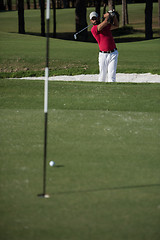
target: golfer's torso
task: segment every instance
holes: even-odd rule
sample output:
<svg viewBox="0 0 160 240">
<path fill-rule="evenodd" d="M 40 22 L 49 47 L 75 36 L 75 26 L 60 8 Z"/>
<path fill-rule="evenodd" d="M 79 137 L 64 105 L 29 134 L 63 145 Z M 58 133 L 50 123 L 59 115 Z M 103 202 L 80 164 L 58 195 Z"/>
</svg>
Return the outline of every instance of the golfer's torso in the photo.
<svg viewBox="0 0 160 240">
<path fill-rule="evenodd" d="M 111 25 L 109 23 L 106 27 L 99 32 L 97 30 L 97 25 L 93 26 L 91 30 L 92 33 L 94 37 L 98 43 L 100 51 L 110 51 L 116 48 L 116 47 L 112 34 L 110 30 Z"/>
</svg>

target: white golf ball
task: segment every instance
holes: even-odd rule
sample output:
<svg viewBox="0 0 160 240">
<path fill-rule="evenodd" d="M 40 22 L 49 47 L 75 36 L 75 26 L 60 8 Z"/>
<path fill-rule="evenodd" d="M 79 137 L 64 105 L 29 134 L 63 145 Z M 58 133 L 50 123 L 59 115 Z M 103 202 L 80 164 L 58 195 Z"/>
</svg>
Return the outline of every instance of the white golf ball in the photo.
<svg viewBox="0 0 160 240">
<path fill-rule="evenodd" d="M 55 162 L 54 161 L 50 161 L 49 164 L 51 167 L 54 166 Z"/>
</svg>

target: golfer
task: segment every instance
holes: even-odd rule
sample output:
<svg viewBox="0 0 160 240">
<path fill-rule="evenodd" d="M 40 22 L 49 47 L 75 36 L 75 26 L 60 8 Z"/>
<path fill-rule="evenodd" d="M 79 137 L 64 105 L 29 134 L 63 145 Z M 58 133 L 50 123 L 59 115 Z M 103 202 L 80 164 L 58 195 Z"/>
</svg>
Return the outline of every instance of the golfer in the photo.
<svg viewBox="0 0 160 240">
<path fill-rule="evenodd" d="M 92 34 L 98 43 L 100 52 L 99 53 L 99 82 L 106 82 L 106 75 L 108 71 L 108 82 L 115 82 L 116 80 L 116 73 L 118 58 L 118 52 L 112 35 L 111 30 L 119 27 L 119 22 L 115 13 L 111 14 L 108 12 L 104 15 L 104 19 L 100 24 L 100 20 L 98 14 L 95 12 L 91 12 L 90 15 L 90 20 L 93 25 L 93 26 L 91 30 Z"/>
</svg>

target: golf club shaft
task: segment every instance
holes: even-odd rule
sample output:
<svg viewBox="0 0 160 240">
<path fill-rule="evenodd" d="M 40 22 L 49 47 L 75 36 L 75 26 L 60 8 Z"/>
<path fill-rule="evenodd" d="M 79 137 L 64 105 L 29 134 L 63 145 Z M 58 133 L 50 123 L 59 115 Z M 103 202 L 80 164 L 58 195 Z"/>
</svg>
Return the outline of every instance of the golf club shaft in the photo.
<svg viewBox="0 0 160 240">
<path fill-rule="evenodd" d="M 92 25 L 94 25 L 92 23 L 90 24 L 81 30 L 75 33 L 74 36 L 76 36 L 83 31 Z M 100 20 L 102 20 L 104 18 L 102 17 Z"/>
<path fill-rule="evenodd" d="M 86 29 L 90 26 L 92 25 L 92 23 L 90 24 L 81 30 L 74 34 L 77 35 Z"/>
</svg>

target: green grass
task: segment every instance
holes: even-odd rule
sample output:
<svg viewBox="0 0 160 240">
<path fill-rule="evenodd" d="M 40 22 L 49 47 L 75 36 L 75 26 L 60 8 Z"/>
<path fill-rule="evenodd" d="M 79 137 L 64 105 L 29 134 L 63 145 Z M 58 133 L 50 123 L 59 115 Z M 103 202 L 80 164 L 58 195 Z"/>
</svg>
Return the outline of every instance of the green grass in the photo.
<svg viewBox="0 0 160 240">
<path fill-rule="evenodd" d="M 141 73 L 146 72 L 150 72 L 154 74 L 160 74 L 158 65 L 157 65 L 160 61 L 160 54 L 159 56 L 160 48 L 160 40 L 156 38 L 156 40 L 137 42 L 131 43 L 126 43 L 118 44 L 119 53 L 118 72 L 130 72 L 128 73 L 134 72 Z"/>
<path fill-rule="evenodd" d="M 159 191 L 160 184 L 159 179 L 159 157 L 160 153 L 159 134 L 160 123 L 159 104 L 160 99 L 159 94 L 160 84 L 123 84 L 56 82 L 49 82 L 48 140 L 47 163 L 47 192 L 51 199 L 38 199 L 37 194 L 42 193 L 43 151 L 44 118 L 43 107 L 43 91 L 44 83 L 39 81 L 11 80 L 4 79 L 0 82 L 1 92 L 1 106 L 0 131 L 1 135 L 0 188 L 0 213 L 1 217 L 0 226 L 0 237 L 4 240 L 52 239 L 61 240 L 86 240 L 90 239 L 97 240 L 101 239 L 110 240 L 122 240 L 126 239 L 131 240 L 158 240 L 160 236 L 159 223 L 160 196 Z M 51 159 L 57 164 L 52 168 L 48 164 Z"/>
<path fill-rule="evenodd" d="M 159 92 L 160 84 L 116 84 L 116 88 L 114 84 L 85 83 L 64 82 L 63 84 L 60 82 L 52 83 L 54 82 L 49 82 L 49 109 L 76 110 L 87 110 L 122 111 L 138 111 L 142 112 L 142 106 L 143 108 L 143 112 L 159 112 Z M 31 109 L 37 109 L 41 108 L 43 111 L 43 81 L 38 81 L 8 80 L 4 79 L 0 81 L 1 91 L 1 96 L 2 108 L 6 109 Z M 114 98 L 112 97 L 113 93 L 114 93 Z M 115 97 L 115 102 L 113 100 Z"/>
</svg>

